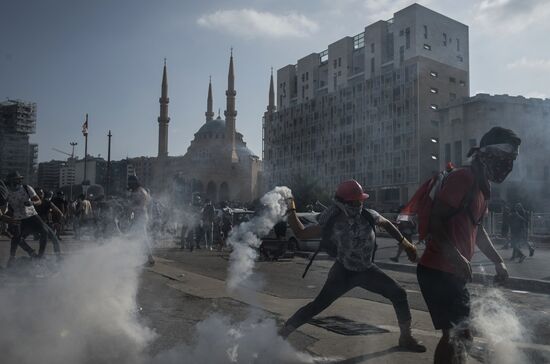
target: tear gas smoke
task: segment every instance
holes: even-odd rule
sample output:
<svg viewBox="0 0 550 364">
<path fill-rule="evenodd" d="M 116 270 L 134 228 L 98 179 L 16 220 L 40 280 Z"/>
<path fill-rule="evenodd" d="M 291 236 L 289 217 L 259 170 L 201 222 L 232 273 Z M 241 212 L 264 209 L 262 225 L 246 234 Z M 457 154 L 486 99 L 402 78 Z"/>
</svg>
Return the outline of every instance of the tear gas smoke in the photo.
<svg viewBox="0 0 550 364">
<path fill-rule="evenodd" d="M 258 363 L 313 363 L 330 362 L 331 360 L 318 358 L 297 351 L 277 334 L 277 325 L 274 320 L 266 317 L 261 311 L 251 309 L 247 319 L 241 322 L 233 322 L 227 317 L 215 314 L 197 325 L 196 339 L 194 343 L 177 347 L 169 351 L 161 353 L 153 359 L 153 364 L 208 363 L 243 363 L 247 364 Z M 285 187 L 277 187 L 262 197 L 261 202 L 264 207 L 260 214 L 234 228 L 228 239 L 228 243 L 232 246 L 233 250 L 230 256 L 230 264 L 228 270 L 227 289 L 234 290 L 252 277 L 254 267 L 257 256 L 256 250 L 261 244 L 260 237 L 265 236 L 284 215 L 287 209 L 286 200 L 291 197 L 291 191 Z"/>
<path fill-rule="evenodd" d="M 162 353 L 153 359 L 151 364 L 171 364 L 194 363 L 198 364 L 221 363 L 232 363 L 249 364 L 258 363 L 267 364 L 314 363 L 329 362 L 310 356 L 309 354 L 297 352 L 290 344 L 277 335 L 276 324 L 272 319 L 259 319 L 249 318 L 242 322 L 236 323 L 232 322 L 226 317 L 218 315 L 213 315 L 196 326 L 196 341 L 192 344 L 177 347 Z"/>
<path fill-rule="evenodd" d="M 471 319 L 474 330 L 487 340 L 487 349 L 485 353 L 485 363 L 513 364 L 530 362 L 524 353 L 520 351 L 516 343 L 519 342 L 529 342 L 529 336 L 526 330 L 523 326 L 511 303 L 506 299 L 501 291 L 495 288 L 490 288 L 483 291 L 480 297 L 477 297 L 472 300 L 472 315 Z"/>
<path fill-rule="evenodd" d="M 57 271 L 34 283 L 14 286 L 6 285 L 0 288 L 0 351 L 3 363 L 25 364 L 44 363 L 101 364 L 106 363 L 151 364 L 262 363 L 311 363 L 330 362 L 297 351 L 287 342 L 278 336 L 276 322 L 258 310 L 251 310 L 248 318 L 240 322 L 233 322 L 229 318 L 215 314 L 197 325 L 194 341 L 163 352 L 152 358 L 145 353 L 147 348 L 157 335 L 138 320 L 136 297 L 141 269 L 146 251 L 139 240 L 144 238 L 134 235 L 128 239 L 118 238 L 107 239 L 102 245 L 90 245 L 78 252 L 68 256 L 59 266 Z M 261 201 L 266 206 L 259 216 L 236 227 L 229 241 L 233 248 L 229 269 L 228 288 L 232 289 L 251 277 L 260 240 L 286 212 L 286 199 L 291 196 L 289 188 L 279 187 L 264 196 Z"/>
<path fill-rule="evenodd" d="M 45 278 L 34 281 L 19 279 L 15 285 L 5 285 L 0 288 L 0 353 L 2 363 L 32 364 L 37 363 L 51 364 L 64 363 L 142 363 L 143 351 L 156 335 L 138 322 L 136 300 L 139 270 L 144 261 L 144 256 L 138 243 L 121 239 L 111 239 L 104 244 L 88 246 L 81 251 L 67 257 L 55 272 L 49 271 Z"/>
<path fill-rule="evenodd" d="M 287 199 L 292 197 L 290 189 L 286 187 L 277 187 L 260 198 L 261 203 L 264 207 L 260 214 L 249 221 L 241 224 L 232 231 L 228 239 L 228 243 L 233 249 L 230 258 L 229 275 L 227 283 L 229 289 L 233 290 L 250 277 L 252 273 L 257 255 L 256 249 L 260 247 L 262 237 L 268 234 L 273 227 L 284 215 L 287 209 Z"/>
</svg>

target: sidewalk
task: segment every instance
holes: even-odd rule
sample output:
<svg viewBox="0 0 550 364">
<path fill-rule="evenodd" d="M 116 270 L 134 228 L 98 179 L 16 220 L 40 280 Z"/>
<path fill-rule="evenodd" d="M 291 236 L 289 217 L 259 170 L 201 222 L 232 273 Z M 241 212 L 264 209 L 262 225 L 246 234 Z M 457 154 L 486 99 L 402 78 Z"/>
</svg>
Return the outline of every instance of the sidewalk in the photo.
<svg viewBox="0 0 550 364">
<path fill-rule="evenodd" d="M 351 321 L 351 325 L 357 327 L 365 323 L 375 330 L 385 332 L 359 335 L 342 335 L 318 326 L 307 324 L 301 327 L 299 331 L 317 340 L 306 349 L 316 355 L 328 358 L 336 358 L 342 363 L 430 363 L 433 359 L 434 349 L 439 339 L 439 334 L 433 330 L 431 320 L 428 313 L 416 310 L 412 310 L 413 322 L 413 333 L 424 342 L 428 349 L 426 353 L 413 353 L 400 351 L 396 345 L 398 340 L 399 332 L 394 311 L 391 305 L 350 297 L 342 297 L 320 315 L 320 319 L 332 316 L 338 316 Z M 309 300 L 305 299 L 285 299 L 272 295 L 260 292 L 244 291 L 238 295 L 227 292 L 224 281 L 186 271 L 170 260 L 157 258 L 157 264 L 148 270 L 173 280 L 168 285 L 173 288 L 194 296 L 204 298 L 229 298 L 273 313 L 280 317 L 281 323 Z M 480 363 L 474 359 L 471 359 L 469 363 Z M 289 339 L 292 343 L 292 334 Z"/>
</svg>

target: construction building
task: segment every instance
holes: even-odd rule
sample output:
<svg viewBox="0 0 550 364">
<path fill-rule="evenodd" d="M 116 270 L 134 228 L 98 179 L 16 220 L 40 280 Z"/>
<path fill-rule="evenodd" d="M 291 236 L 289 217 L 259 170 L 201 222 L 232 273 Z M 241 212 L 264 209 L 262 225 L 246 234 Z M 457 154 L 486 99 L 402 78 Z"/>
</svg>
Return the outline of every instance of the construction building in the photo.
<svg viewBox="0 0 550 364">
<path fill-rule="evenodd" d="M 423 181 L 439 169 L 438 109 L 450 101 L 469 96 L 469 39 L 467 26 L 418 4 L 414 4 L 395 13 L 391 20 L 374 22 L 357 35 L 345 37 L 331 44 L 323 52 L 312 53 L 277 71 L 276 91 L 270 86 L 269 105 L 263 119 L 263 152 L 265 189 L 278 185 L 292 185 L 297 180 L 311 179 L 316 182 L 328 193 L 332 193 L 340 182 L 353 177 L 369 191 L 371 204 L 379 209 L 394 208 L 407 201 Z"/>
<path fill-rule="evenodd" d="M 478 95 L 454 102 L 439 110 L 439 149 L 438 158 L 440 162 L 439 168 L 443 168 L 448 161 L 458 166 L 464 165 L 469 163 L 467 155 L 471 147 L 478 146 L 481 138 L 489 129 L 495 126 L 501 126 L 514 130 L 522 140 L 520 152 L 510 176 L 501 184 L 492 184 L 491 199 L 492 203 L 507 202 L 512 203 L 521 202 L 529 208 L 538 211 L 550 211 L 550 199 L 547 192 L 547 187 L 550 180 L 550 162 L 547 157 L 549 153 L 548 137 L 550 133 L 550 99 L 527 98 L 520 96 L 478 94 Z"/>
<path fill-rule="evenodd" d="M 0 102 L 0 179 L 4 179 L 10 171 L 19 171 L 25 178 L 25 182 L 31 184 L 36 183 L 36 171 L 38 152 L 38 145 L 29 142 L 29 135 L 36 133 L 36 104 L 19 100 L 8 100 L 4 102 Z"/>
</svg>

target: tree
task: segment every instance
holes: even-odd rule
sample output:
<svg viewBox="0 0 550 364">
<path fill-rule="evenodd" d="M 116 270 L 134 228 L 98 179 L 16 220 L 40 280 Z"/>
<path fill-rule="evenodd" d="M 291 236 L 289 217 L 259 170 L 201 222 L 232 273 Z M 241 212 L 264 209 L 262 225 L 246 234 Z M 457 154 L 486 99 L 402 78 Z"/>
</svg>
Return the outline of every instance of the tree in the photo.
<svg viewBox="0 0 550 364">
<path fill-rule="evenodd" d="M 319 183 L 319 180 L 307 175 L 298 174 L 293 176 L 292 181 L 289 187 L 292 191 L 298 211 L 305 211 L 308 205 L 315 205 L 317 201 L 322 202 L 325 206 L 329 204 L 332 197 L 331 192 L 325 191 Z"/>
</svg>

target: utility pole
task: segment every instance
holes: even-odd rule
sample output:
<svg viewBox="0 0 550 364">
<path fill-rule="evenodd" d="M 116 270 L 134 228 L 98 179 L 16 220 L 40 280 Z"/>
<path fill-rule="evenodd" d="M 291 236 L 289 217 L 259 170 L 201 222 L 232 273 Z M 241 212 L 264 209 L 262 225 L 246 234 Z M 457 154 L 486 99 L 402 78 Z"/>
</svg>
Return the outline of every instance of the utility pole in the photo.
<svg viewBox="0 0 550 364">
<path fill-rule="evenodd" d="M 85 138 L 85 144 L 84 163 L 84 172 L 83 185 L 85 181 L 86 183 L 87 175 L 87 158 L 88 152 L 87 154 L 88 138 L 88 115 L 86 112 L 86 117 L 85 122 L 83 126 L 83 130 L 82 131 Z"/>
<path fill-rule="evenodd" d="M 70 144 L 72 148 L 71 154 L 71 158 L 69 162 L 69 168 L 73 170 L 73 173 L 76 173 L 76 164 L 74 158 L 74 154 L 75 146 L 79 144 L 76 142 L 70 142 Z M 69 199 L 71 203 L 73 200 L 73 188 L 74 180 L 75 179 L 71 178 L 70 185 L 70 194 Z"/>
<path fill-rule="evenodd" d="M 107 180 L 105 192 L 105 197 L 107 198 L 110 190 L 111 180 L 111 142 L 112 134 L 110 129 L 108 135 L 108 152 L 107 171 Z"/>
</svg>

